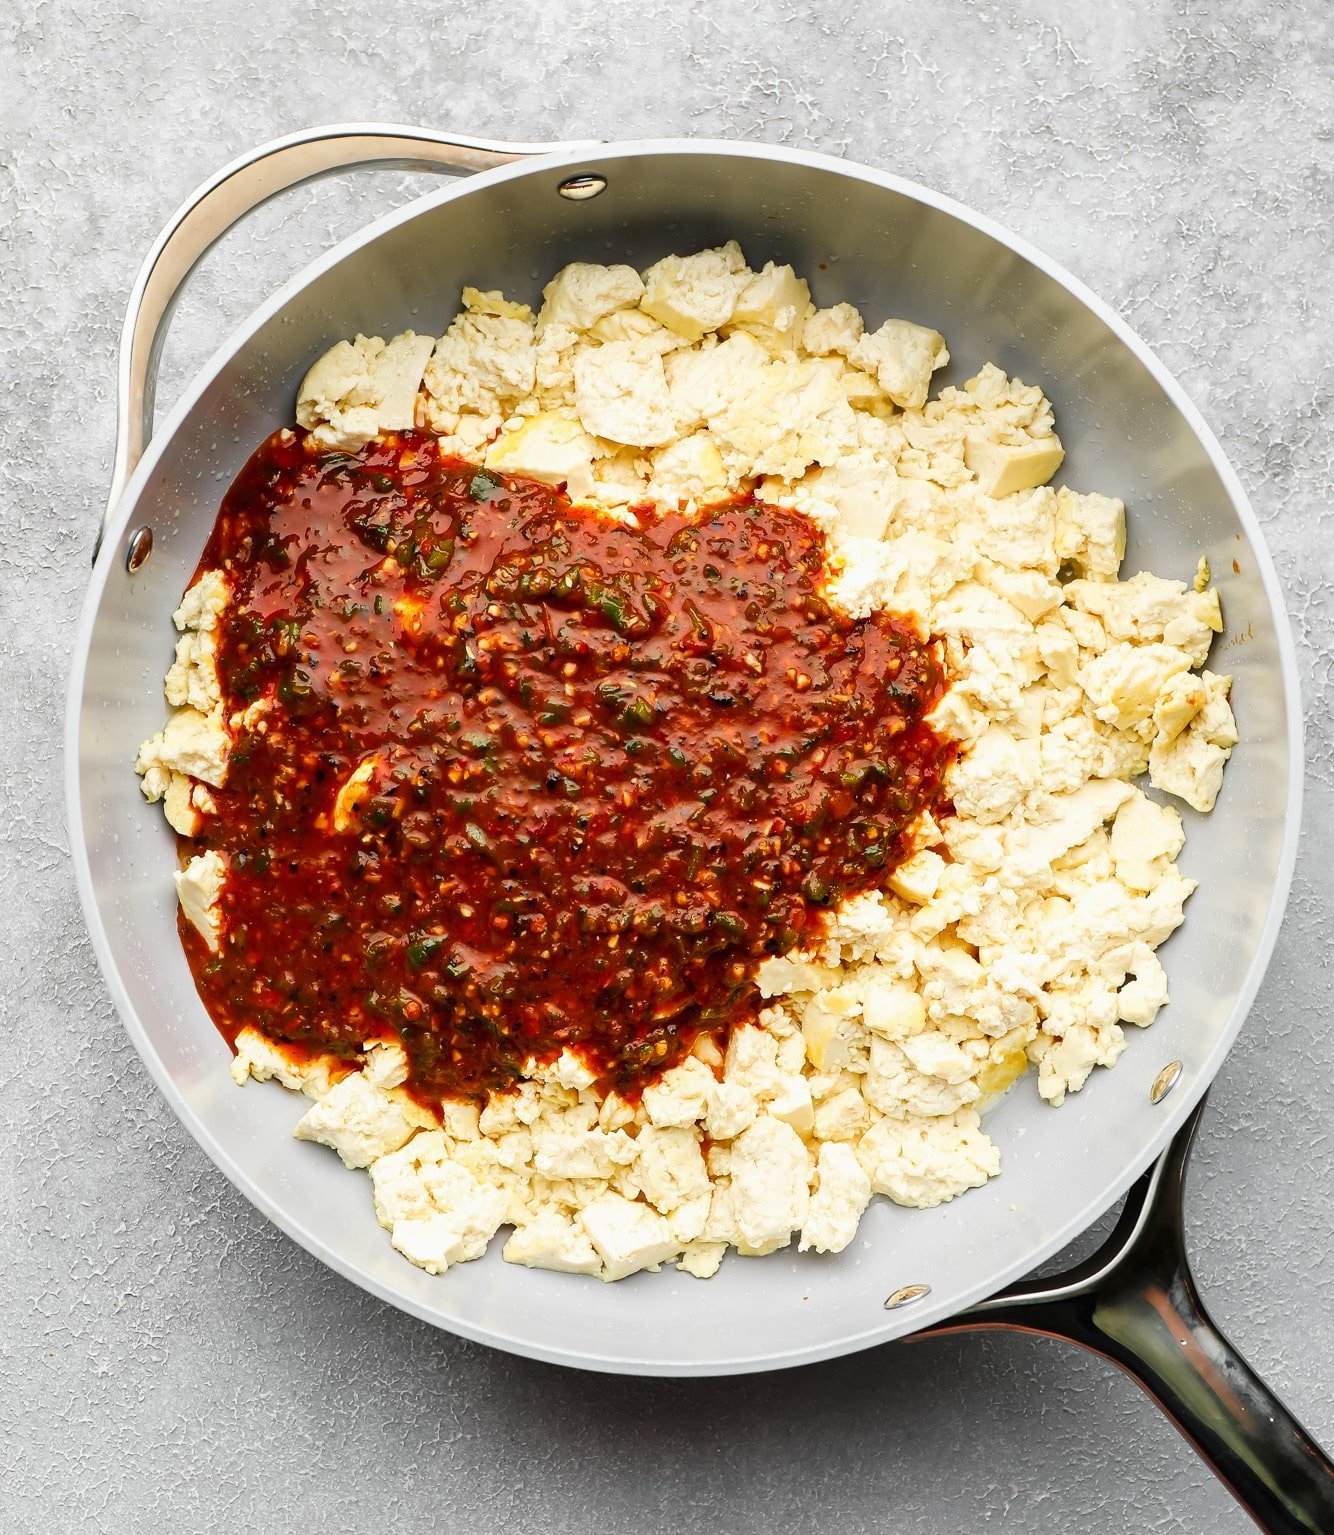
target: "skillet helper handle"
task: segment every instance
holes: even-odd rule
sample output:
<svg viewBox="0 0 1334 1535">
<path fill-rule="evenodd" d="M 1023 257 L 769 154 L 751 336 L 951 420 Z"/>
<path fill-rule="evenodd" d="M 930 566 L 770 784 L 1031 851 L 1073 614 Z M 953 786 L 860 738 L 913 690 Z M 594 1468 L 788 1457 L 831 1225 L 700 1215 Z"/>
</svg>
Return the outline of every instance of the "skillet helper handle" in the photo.
<svg viewBox="0 0 1334 1535">
<path fill-rule="evenodd" d="M 121 338 L 117 390 L 117 437 L 108 503 L 93 551 L 94 559 L 117 503 L 151 437 L 156 380 L 166 328 L 179 291 L 197 262 L 214 242 L 242 218 L 280 192 L 318 178 L 359 166 L 437 171 L 456 176 L 494 168 L 528 157 L 594 146 L 593 141 L 564 143 L 520 143 L 485 140 L 405 126 L 373 124 L 339 124 L 304 130 L 270 141 L 240 156 L 199 186 L 168 220 L 139 271 L 130 298 Z"/>
<path fill-rule="evenodd" d="M 1134 1186 L 1112 1236 L 1095 1255 L 1065 1275 L 1026 1281 L 916 1336 L 982 1329 L 1008 1329 L 1061 1338 L 1107 1358 L 1125 1370 L 1155 1401 L 1259 1525 L 1273 1535 L 1327 1535 L 1334 1530 L 1334 1464 L 1209 1317 L 1190 1272 L 1184 1243 L 1183 1202 L 1185 1173 L 1193 1137 L 1204 1108 L 1202 1100 L 1155 1167 Z"/>
</svg>

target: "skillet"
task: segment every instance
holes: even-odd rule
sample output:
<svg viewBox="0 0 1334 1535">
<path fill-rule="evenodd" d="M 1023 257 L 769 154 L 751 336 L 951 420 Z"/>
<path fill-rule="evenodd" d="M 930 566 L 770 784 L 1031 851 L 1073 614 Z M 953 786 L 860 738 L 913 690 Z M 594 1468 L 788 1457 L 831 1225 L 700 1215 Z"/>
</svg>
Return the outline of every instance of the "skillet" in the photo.
<svg viewBox="0 0 1334 1535">
<path fill-rule="evenodd" d="M 720 1375 L 799 1364 L 934 1330 L 1005 1326 L 1060 1335 L 1111 1357 L 1144 1384 L 1266 1529 L 1334 1529 L 1334 1468 L 1209 1320 L 1186 1266 L 1180 1215 L 1184 1168 L 1205 1093 L 1243 1022 L 1273 948 L 1295 858 L 1302 766 L 1300 697 L 1288 618 L 1254 514 L 1216 439 L 1151 350 L 1075 278 L 989 220 L 903 179 L 825 156 L 751 145 L 686 140 L 549 146 L 487 143 L 413 128 L 347 125 L 294 133 L 239 158 L 206 183 L 170 219 L 138 275 L 122 338 L 114 481 L 76 642 L 67 716 L 67 807 L 80 896 L 102 971 L 133 1041 L 176 1113 L 220 1168 L 257 1207 L 330 1266 L 390 1303 L 456 1333 L 525 1355 L 595 1370 L 654 1375 Z M 295 389 L 310 360 L 343 335 L 443 330 L 466 281 L 534 300 L 543 280 L 571 259 L 647 262 L 736 237 L 753 265 L 786 260 L 810 278 L 817 303 L 854 302 L 872 327 L 898 314 L 942 330 L 957 361 L 938 383 L 959 382 L 988 360 L 1048 390 L 1061 424 L 1067 484 L 1123 497 L 1130 509 L 1127 566 L 1188 578 L 1203 552 L 1219 584 L 1226 626 L 1210 664 L 1230 673 L 1241 736 L 1217 809 L 1207 818 L 1183 810 L 1188 837 L 1180 868 L 1200 881 L 1183 927 L 1163 950 L 1174 1003 L 1118 1063 L 1055 1113 L 1023 1081 L 989 1117 L 1006 1163 L 1003 1178 L 929 1213 L 874 1203 L 852 1248 L 833 1260 L 789 1253 L 728 1265 L 708 1284 L 667 1273 L 603 1287 L 486 1258 L 435 1279 L 401 1261 L 334 1157 L 289 1138 L 295 1107 L 277 1090 L 237 1092 L 175 935 L 172 838 L 129 770 L 139 741 L 160 726 L 169 614 L 195 566 L 223 493 L 254 446 L 291 418 Z M 286 284 L 219 349 L 154 434 L 153 385 L 171 302 L 200 254 L 246 212 L 288 186 L 363 163 L 473 174 L 361 230 Z M 1015 1284 L 1130 1191 L 1119 1225 L 1101 1253 L 1061 1279 Z"/>
</svg>

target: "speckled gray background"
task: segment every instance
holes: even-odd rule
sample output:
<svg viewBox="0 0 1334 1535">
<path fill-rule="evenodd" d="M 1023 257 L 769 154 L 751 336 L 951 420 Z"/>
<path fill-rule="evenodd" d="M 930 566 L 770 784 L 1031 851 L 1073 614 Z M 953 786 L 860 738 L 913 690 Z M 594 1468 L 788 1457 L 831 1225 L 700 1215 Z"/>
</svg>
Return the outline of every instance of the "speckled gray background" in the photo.
<svg viewBox="0 0 1334 1535">
<path fill-rule="evenodd" d="M 1305 836 L 1285 932 L 1249 1025 L 1215 1086 L 1189 1185 L 1195 1264 L 1220 1321 L 1319 1437 L 1334 1441 L 1334 1267 L 1330 1261 L 1334 754 L 1332 442 L 1328 421 L 1334 378 L 1334 21 L 1323 4 L 1243 0 L 1135 4 L 810 4 L 808 0 L 717 0 L 696 6 L 515 0 L 374 7 L 349 3 L 16 0 L 0 7 L 0 696 L 4 837 L 0 847 L 0 1530 L 699 1530 L 1238 1532 L 1251 1526 L 1132 1384 L 1058 1344 L 1008 1337 L 903 1345 L 786 1375 L 712 1383 L 652 1383 L 581 1376 L 483 1351 L 394 1313 L 323 1269 L 243 1202 L 173 1120 L 126 1042 L 96 970 L 75 903 L 58 782 L 68 631 L 79 605 L 111 452 L 115 342 L 131 277 L 164 216 L 197 181 L 251 142 L 322 119 L 416 120 L 499 137 L 731 135 L 829 150 L 909 175 L 982 209 L 1045 247 L 1122 311 L 1177 373 L 1224 441 L 1266 527 L 1297 627 L 1309 724 Z M 271 286 L 355 224 L 400 202 L 417 183 L 366 174 L 288 197 L 213 254 L 194 282 L 169 347 L 163 399 Z"/>
</svg>

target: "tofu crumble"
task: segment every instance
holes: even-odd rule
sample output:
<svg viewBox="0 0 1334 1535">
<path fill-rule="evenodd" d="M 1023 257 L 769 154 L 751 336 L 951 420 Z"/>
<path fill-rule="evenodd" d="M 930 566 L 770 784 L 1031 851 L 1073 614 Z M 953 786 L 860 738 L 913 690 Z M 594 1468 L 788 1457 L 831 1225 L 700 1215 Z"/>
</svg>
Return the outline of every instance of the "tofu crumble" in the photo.
<svg viewBox="0 0 1334 1535">
<path fill-rule="evenodd" d="M 1120 501 L 1049 484 L 1065 458 L 1048 399 L 991 365 L 931 399 L 931 376 L 950 360 L 943 336 L 901 318 L 868 332 L 853 305 L 814 308 L 806 282 L 785 265 L 751 271 L 735 242 L 647 268 L 571 264 L 547 285 L 540 310 L 470 287 L 445 335 L 343 340 L 314 363 L 299 392 L 295 421 L 312 445 L 336 455 L 414 431 L 492 474 L 548 485 L 630 527 L 646 503 L 689 515 L 736 495 L 800 514 L 822 533 L 829 553 L 828 601 L 850 621 L 901 614 L 940 644 L 950 684 L 928 721 L 956 749 L 942 785 L 953 813 L 920 813 L 905 857 L 883 883 L 837 905 L 806 944 L 758 963 L 759 1016 L 718 1038 L 706 1033 L 638 1096 L 622 1096 L 578 1049 L 525 1062 L 512 1089 L 427 1103 L 409 1089 L 409 1058 L 398 1038 L 368 1037 L 342 1055 L 294 1051 L 249 1025 L 235 1033 L 234 1079 L 272 1079 L 312 1100 L 294 1132 L 370 1173 L 376 1215 L 406 1259 L 434 1274 L 480 1256 L 503 1227 L 506 1261 L 614 1280 L 668 1263 L 700 1278 L 715 1273 L 727 1252 L 842 1251 L 876 1194 L 914 1209 L 935 1206 L 998 1175 L 1002 1160 L 981 1115 L 1032 1066 L 1039 1096 L 1055 1107 L 1125 1049 L 1124 1026 L 1148 1027 L 1169 998 L 1156 949 L 1180 923 L 1194 884 L 1175 868 L 1185 837 L 1179 813 L 1141 783 L 1207 813 L 1237 737 L 1226 677 L 1205 668 L 1222 615 L 1204 563 L 1188 583 L 1141 571 L 1121 580 L 1126 528 Z M 164 690 L 173 713 L 136 760 L 144 791 L 183 839 L 204 838 L 218 817 L 234 743 L 279 705 L 268 696 L 229 710 L 217 672 L 221 626 L 237 596 L 226 570 L 203 569 L 174 615 L 180 638 Z M 187 857 L 175 880 L 183 919 L 208 956 L 225 952 L 228 857 L 211 848 Z M 352 826 L 369 791 L 370 772 L 341 785 L 332 813 Z"/>
</svg>

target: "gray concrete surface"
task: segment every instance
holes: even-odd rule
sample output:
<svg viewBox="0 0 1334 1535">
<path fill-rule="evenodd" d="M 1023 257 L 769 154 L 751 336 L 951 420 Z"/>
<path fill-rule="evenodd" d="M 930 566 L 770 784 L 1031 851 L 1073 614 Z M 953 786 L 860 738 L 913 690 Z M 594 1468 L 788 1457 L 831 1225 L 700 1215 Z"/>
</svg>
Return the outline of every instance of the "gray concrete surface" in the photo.
<svg viewBox="0 0 1334 1535">
<path fill-rule="evenodd" d="M 244 146 L 299 125 L 342 118 L 418 121 L 510 137 L 721 134 L 819 148 L 897 170 L 973 204 L 1044 246 L 1121 310 L 1175 370 L 1221 436 L 1264 521 L 1296 622 L 1310 729 L 1305 836 L 1285 932 L 1250 1022 L 1214 1089 L 1189 1186 L 1194 1263 L 1222 1324 L 1317 1434 L 1334 1441 L 1334 1264 L 1330 1264 L 1334 759 L 1331 207 L 1334 203 L 1334 20 L 1317 0 L 1014 6 L 986 3 L 812 5 L 803 0 L 715 0 L 708 5 L 476 0 L 436 5 L 154 0 L 14 0 L 0 8 L 0 629 L 4 833 L 0 848 L 0 1531 L 708 1530 L 1242 1532 L 1251 1526 L 1132 1383 L 1060 1345 L 1010 1337 L 901 1346 L 780 1377 L 669 1385 L 581 1376 L 512 1359 L 430 1332 L 329 1274 L 244 1203 L 174 1121 L 126 1042 L 96 970 L 74 899 L 58 784 L 68 645 L 110 460 L 115 342 L 131 277 L 162 218 L 192 185 Z M 164 399 L 271 286 L 351 226 L 409 195 L 406 178 L 363 176 L 296 195 L 263 213 L 206 263 L 184 304 L 169 350 Z"/>
</svg>

